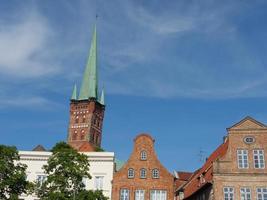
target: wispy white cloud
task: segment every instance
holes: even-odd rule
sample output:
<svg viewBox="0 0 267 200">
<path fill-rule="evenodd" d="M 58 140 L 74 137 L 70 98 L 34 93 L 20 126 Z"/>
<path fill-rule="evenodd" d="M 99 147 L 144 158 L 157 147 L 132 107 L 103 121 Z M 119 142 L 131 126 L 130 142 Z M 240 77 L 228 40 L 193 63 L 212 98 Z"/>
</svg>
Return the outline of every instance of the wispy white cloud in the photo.
<svg viewBox="0 0 267 200">
<path fill-rule="evenodd" d="M 24 13 L 18 14 L 15 19 L 8 21 L 0 21 L 0 74 L 8 75 L 16 77 L 37 77 L 57 72 L 59 70 L 57 64 L 50 60 L 52 57 L 49 53 L 48 45 L 49 37 L 53 34 L 51 29 L 46 19 L 39 14 L 35 11 L 31 11 L 28 13 Z"/>
<path fill-rule="evenodd" d="M 0 108 L 11 108 L 18 107 L 22 108 L 33 109 L 37 108 L 41 110 L 42 110 L 51 106 L 53 106 L 58 105 L 54 102 L 49 100 L 43 97 L 39 96 L 20 96 L 13 98 L 15 97 L 9 96 L 4 96 L 0 101 Z"/>
</svg>

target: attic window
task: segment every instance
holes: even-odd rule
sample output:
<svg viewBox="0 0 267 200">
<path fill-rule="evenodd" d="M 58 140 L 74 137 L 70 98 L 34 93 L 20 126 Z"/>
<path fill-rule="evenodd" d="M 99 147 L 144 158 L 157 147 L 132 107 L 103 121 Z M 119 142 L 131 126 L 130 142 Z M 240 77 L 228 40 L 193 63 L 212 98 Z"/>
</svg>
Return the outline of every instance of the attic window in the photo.
<svg viewBox="0 0 267 200">
<path fill-rule="evenodd" d="M 140 159 L 143 160 L 147 160 L 147 152 L 143 150 L 144 151 L 141 151 Z"/>
<path fill-rule="evenodd" d="M 244 138 L 244 142 L 247 144 L 251 144 L 255 142 L 255 138 L 251 136 L 247 136 Z"/>
</svg>

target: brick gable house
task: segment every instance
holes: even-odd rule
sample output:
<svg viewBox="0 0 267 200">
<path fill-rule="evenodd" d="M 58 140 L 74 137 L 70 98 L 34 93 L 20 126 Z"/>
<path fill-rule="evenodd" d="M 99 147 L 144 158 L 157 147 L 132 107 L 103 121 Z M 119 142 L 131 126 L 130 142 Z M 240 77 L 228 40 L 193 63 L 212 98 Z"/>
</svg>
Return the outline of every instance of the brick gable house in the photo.
<svg viewBox="0 0 267 200">
<path fill-rule="evenodd" d="M 165 200 L 174 200 L 174 176 L 166 170 L 166 168 L 161 164 L 156 155 L 154 148 L 154 139 L 148 134 L 139 134 L 134 140 L 134 147 L 133 151 L 128 160 L 121 169 L 114 174 L 112 184 L 112 200 L 145 200 L 149 199 L 154 200 L 158 199 Z"/>
<path fill-rule="evenodd" d="M 238 123 L 227 129 L 228 134 L 224 141 L 209 157 L 203 166 L 192 175 L 186 183 L 178 182 L 176 180 L 176 193 L 175 195 L 177 200 L 234 200 L 238 199 L 247 200 L 267 200 L 267 171 L 266 167 L 267 135 L 267 126 L 250 117 L 246 117 Z"/>
</svg>

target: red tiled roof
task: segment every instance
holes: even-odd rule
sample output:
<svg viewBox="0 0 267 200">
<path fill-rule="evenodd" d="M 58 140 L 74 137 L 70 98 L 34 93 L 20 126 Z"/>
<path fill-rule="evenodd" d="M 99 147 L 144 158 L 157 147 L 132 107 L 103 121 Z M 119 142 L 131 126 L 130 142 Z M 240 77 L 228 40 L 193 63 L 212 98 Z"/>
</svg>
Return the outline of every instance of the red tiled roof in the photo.
<svg viewBox="0 0 267 200">
<path fill-rule="evenodd" d="M 80 146 L 78 150 L 78 151 L 83 152 L 91 152 L 95 151 L 95 149 L 93 145 L 87 142 L 86 142 Z"/>
<path fill-rule="evenodd" d="M 185 180 L 185 181 L 189 180 L 189 178 L 194 174 L 191 172 L 189 172 L 177 171 L 178 177 L 180 180 Z"/>
<path fill-rule="evenodd" d="M 194 194 L 199 190 L 205 186 L 207 184 L 211 183 L 213 178 L 212 169 L 213 171 L 213 162 L 217 160 L 219 158 L 223 157 L 227 151 L 228 147 L 228 138 L 224 143 L 217 148 L 209 157 L 202 167 L 198 170 L 194 172 L 194 173 L 190 178 L 186 184 L 182 187 L 184 192 L 184 195 L 185 199 L 190 196 Z M 203 178 L 202 182 L 201 179 L 201 175 Z"/>
</svg>

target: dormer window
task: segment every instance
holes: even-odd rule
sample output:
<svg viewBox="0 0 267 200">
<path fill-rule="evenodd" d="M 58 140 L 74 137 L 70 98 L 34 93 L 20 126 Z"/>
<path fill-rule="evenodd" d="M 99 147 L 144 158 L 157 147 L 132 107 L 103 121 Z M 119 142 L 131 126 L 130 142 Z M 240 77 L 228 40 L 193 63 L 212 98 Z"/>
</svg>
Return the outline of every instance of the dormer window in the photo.
<svg viewBox="0 0 267 200">
<path fill-rule="evenodd" d="M 135 169 L 132 168 L 128 169 L 128 178 L 134 178 L 134 170 Z"/>
<path fill-rule="evenodd" d="M 140 159 L 143 160 L 147 160 L 147 152 L 143 150 L 142 152 L 141 150 Z"/>
</svg>

